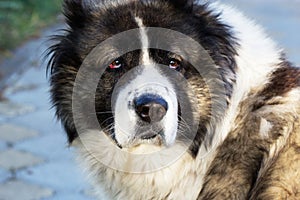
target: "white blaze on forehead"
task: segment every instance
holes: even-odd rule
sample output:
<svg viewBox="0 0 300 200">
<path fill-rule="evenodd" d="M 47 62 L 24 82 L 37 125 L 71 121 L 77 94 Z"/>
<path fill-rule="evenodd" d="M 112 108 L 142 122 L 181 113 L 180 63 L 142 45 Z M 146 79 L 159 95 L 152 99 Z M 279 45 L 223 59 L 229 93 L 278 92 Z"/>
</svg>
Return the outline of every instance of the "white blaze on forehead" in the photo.
<svg viewBox="0 0 300 200">
<path fill-rule="evenodd" d="M 146 29 L 143 23 L 143 20 L 139 17 L 135 17 L 135 19 L 140 29 L 140 37 L 142 45 L 142 55 L 141 60 L 142 64 L 147 65 L 151 63 L 148 49 L 149 47 L 149 42 Z"/>
</svg>

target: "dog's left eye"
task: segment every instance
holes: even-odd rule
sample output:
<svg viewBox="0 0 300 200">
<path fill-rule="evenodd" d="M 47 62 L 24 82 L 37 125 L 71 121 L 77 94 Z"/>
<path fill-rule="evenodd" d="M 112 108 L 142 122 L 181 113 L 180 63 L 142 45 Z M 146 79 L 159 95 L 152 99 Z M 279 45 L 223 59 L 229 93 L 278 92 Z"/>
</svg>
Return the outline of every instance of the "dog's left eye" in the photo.
<svg viewBox="0 0 300 200">
<path fill-rule="evenodd" d="M 120 59 L 116 59 L 118 60 L 114 60 L 109 66 L 110 69 L 117 69 L 122 67 L 123 65 Z"/>
<path fill-rule="evenodd" d="M 171 59 L 169 63 L 169 67 L 172 69 L 179 69 L 181 65 L 180 61 L 176 59 Z"/>
</svg>

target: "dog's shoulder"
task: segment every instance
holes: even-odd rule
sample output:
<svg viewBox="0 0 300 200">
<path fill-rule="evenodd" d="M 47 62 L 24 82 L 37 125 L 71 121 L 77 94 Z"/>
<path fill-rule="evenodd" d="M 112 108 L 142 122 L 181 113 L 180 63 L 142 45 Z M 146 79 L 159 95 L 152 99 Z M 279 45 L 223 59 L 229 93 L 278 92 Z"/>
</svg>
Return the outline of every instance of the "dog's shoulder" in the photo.
<svg viewBox="0 0 300 200">
<path fill-rule="evenodd" d="M 268 77 L 266 83 L 261 86 L 259 90 L 254 89 L 248 95 L 240 104 L 238 108 L 238 114 L 233 124 L 231 124 L 231 129 L 223 143 L 219 146 L 217 154 L 207 173 L 203 187 L 197 199 L 211 199 L 215 198 L 238 199 L 285 199 L 289 197 L 296 198 L 298 194 L 297 189 L 300 184 L 300 175 L 299 171 L 300 161 L 300 69 L 292 66 L 292 64 L 283 60 Z M 239 187 L 239 190 L 232 189 Z"/>
<path fill-rule="evenodd" d="M 299 171 L 300 161 L 300 69 L 292 66 L 290 62 L 283 62 L 281 67 L 274 71 L 270 77 L 270 81 L 264 89 L 259 93 L 260 102 L 256 108 L 256 112 L 263 118 L 260 124 L 260 130 L 261 136 L 266 138 L 269 143 L 267 154 L 264 156 L 255 186 L 253 188 L 251 194 L 251 199 L 279 199 L 296 198 L 299 194 L 297 189 L 300 184 L 300 175 Z"/>
</svg>

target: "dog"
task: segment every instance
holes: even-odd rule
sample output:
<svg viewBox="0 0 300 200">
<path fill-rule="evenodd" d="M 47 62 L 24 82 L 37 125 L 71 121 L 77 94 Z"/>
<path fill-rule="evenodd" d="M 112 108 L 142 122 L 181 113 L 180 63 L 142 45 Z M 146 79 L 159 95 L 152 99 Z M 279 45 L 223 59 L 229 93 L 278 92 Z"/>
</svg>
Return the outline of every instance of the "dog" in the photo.
<svg viewBox="0 0 300 200">
<path fill-rule="evenodd" d="M 300 199 L 300 70 L 287 60 L 284 53 L 265 33 L 262 28 L 231 7 L 217 3 L 204 3 L 188 0 L 64 0 L 64 13 L 68 27 L 64 35 L 54 36 L 56 43 L 48 49 L 51 56 L 49 64 L 52 102 L 67 134 L 69 143 L 76 149 L 80 164 L 86 171 L 99 196 L 104 192 L 109 199 L 275 199 Z"/>
</svg>

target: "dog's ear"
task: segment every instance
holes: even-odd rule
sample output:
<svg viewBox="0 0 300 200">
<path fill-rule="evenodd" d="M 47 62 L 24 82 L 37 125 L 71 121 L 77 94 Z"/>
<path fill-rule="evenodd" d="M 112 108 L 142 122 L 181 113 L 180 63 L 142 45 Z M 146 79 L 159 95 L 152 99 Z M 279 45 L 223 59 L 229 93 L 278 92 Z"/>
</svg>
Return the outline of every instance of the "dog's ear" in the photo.
<svg viewBox="0 0 300 200">
<path fill-rule="evenodd" d="M 166 0 L 175 6 L 176 8 L 185 10 L 190 11 L 193 9 L 194 1 L 195 0 Z"/>
<path fill-rule="evenodd" d="M 89 19 L 92 9 L 93 10 L 103 3 L 103 0 L 64 0 L 63 8 L 63 12 L 66 18 L 68 25 L 73 28 L 82 26 L 85 22 L 85 21 Z"/>
<path fill-rule="evenodd" d="M 83 26 L 86 17 L 85 14 L 86 13 L 84 7 L 82 3 L 82 0 L 65 0 L 63 6 L 63 14 L 65 15 L 67 24 L 72 28 L 80 27 Z"/>
<path fill-rule="evenodd" d="M 81 26 L 79 25 L 84 24 L 85 20 L 88 20 L 93 11 L 100 8 L 106 2 L 103 0 L 64 0 L 63 8 L 63 12 L 66 17 L 68 25 L 72 27 Z"/>
</svg>

